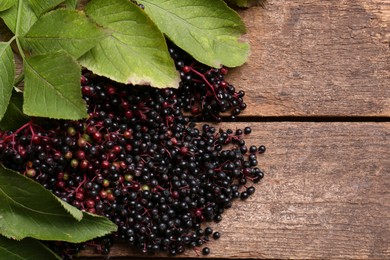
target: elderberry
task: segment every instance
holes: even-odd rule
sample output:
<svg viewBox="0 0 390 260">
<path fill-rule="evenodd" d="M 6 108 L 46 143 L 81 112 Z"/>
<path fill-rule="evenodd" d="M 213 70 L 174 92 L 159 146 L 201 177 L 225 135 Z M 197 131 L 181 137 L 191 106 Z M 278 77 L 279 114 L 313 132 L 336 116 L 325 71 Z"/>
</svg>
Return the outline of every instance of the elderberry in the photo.
<svg viewBox="0 0 390 260">
<path fill-rule="evenodd" d="M 84 211 L 105 216 L 118 225 L 118 231 L 110 235 L 80 244 L 61 242 L 47 242 L 48 246 L 65 258 L 76 254 L 88 245 L 104 255 L 108 253 L 113 241 L 122 240 L 144 253 L 166 252 L 172 255 L 182 253 L 187 248 L 203 246 L 212 237 L 217 240 L 221 235 L 210 227 L 202 228 L 205 221 L 221 221 L 224 210 L 237 198 L 246 199 L 254 193 L 255 188 L 247 184 L 260 181 L 265 174 L 258 168 L 257 153 L 265 152 L 265 146 L 246 146 L 244 137 L 252 131 L 250 127 L 234 130 L 221 130 L 207 124 L 196 125 L 195 121 L 205 120 L 220 121 L 224 112 L 230 112 L 233 117 L 237 116 L 246 106 L 243 100 L 245 93 L 237 90 L 225 80 L 226 68 L 216 69 L 200 64 L 175 46 L 171 46 L 170 52 L 182 77 L 179 89 L 157 89 L 146 86 L 126 86 L 95 75 L 85 70 L 81 79 L 81 90 L 87 105 L 89 116 L 86 120 L 72 121 L 49 120 L 39 126 L 34 120 L 14 131 L 0 132 L 0 162 L 5 166 L 21 173 L 38 182 L 63 200 Z M 211 252 L 206 246 L 201 252 L 206 255 Z M 184 111 L 190 112 L 194 117 L 185 116 Z"/>
</svg>

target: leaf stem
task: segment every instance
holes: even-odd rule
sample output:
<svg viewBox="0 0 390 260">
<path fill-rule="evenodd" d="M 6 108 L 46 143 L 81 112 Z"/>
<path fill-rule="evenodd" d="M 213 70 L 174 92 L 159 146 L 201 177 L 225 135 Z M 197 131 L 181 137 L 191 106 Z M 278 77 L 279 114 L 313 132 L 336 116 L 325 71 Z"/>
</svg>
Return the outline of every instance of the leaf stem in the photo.
<svg viewBox="0 0 390 260">
<path fill-rule="evenodd" d="M 24 61 L 25 57 L 25 56 L 19 40 L 19 34 L 21 18 L 22 9 L 23 1 L 25 0 L 19 0 L 18 3 L 17 21 L 16 22 L 15 36 L 13 38 L 15 37 L 17 46 L 20 54 Z"/>
<path fill-rule="evenodd" d="M 25 55 L 22 47 L 21 46 L 19 39 L 19 34 L 21 22 L 22 5 L 24 0 L 19 0 L 18 3 L 17 20 L 16 24 L 15 35 L 11 38 L 9 42 L 11 43 L 14 39 L 16 42 L 16 44 L 20 54 L 23 60 L 25 60 Z M 22 71 L 21 74 L 16 77 L 14 81 L 14 86 L 16 87 L 23 81 L 24 77 L 24 71 Z"/>
<path fill-rule="evenodd" d="M 23 59 L 24 61 L 25 57 L 25 56 L 22 48 L 18 38 L 16 38 L 16 43 L 19 50 L 19 52 L 21 56 Z"/>
<path fill-rule="evenodd" d="M 17 38 L 15 34 L 7 43 L 9 45 Z"/>
</svg>

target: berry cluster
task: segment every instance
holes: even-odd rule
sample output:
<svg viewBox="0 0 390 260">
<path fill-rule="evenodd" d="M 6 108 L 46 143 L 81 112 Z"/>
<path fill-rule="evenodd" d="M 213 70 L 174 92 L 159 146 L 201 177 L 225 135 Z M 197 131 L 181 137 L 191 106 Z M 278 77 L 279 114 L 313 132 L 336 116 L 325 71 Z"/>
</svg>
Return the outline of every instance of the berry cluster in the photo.
<svg viewBox="0 0 390 260">
<path fill-rule="evenodd" d="M 81 244 L 59 242 L 48 244 L 65 258 L 74 254 L 86 246 L 92 246 L 102 253 L 108 253 L 113 239 L 122 239 L 145 253 L 164 251 L 172 255 L 180 254 L 187 248 L 197 249 L 205 244 L 210 238 L 218 239 L 221 234 L 201 224 L 206 221 L 220 221 L 225 209 L 231 207 L 233 200 L 237 198 L 244 200 L 254 193 L 255 189 L 250 183 L 260 181 L 264 174 L 257 166 L 257 154 L 266 151 L 264 146 L 247 146 L 243 137 L 251 132 L 250 128 L 220 131 L 208 124 L 198 126 L 181 111 L 190 108 L 192 113 L 208 118 L 212 117 L 216 120 L 220 117 L 219 113 L 230 109 L 243 108 L 242 94 L 237 94 L 222 77 L 228 71 L 205 68 L 200 65 L 184 65 L 190 58 L 180 59 L 175 52 L 171 52 L 182 72 L 182 81 L 179 90 L 169 89 L 158 89 L 142 86 L 129 86 L 118 84 L 85 72 L 81 81 L 83 97 L 88 105 L 89 119 L 77 121 L 50 120 L 38 125 L 31 121 L 17 130 L 0 133 L 0 162 L 9 168 L 16 170 L 40 183 L 63 200 L 84 211 L 105 216 L 118 225 L 118 230 L 115 234 Z M 205 246 L 201 253 L 208 254 L 211 250 Z"/>
<path fill-rule="evenodd" d="M 198 62 L 186 53 L 179 49 L 173 47 L 168 50 L 175 61 L 176 67 L 180 72 L 181 80 L 177 95 L 178 101 L 180 106 L 185 112 L 189 112 L 200 121 L 205 121 L 209 120 L 218 122 L 222 121 L 221 113 L 230 113 L 230 119 L 235 120 L 238 115 L 246 108 L 246 104 L 243 99 L 245 92 L 241 90 L 237 92 L 234 86 L 225 81 L 225 76 L 229 72 L 225 66 L 220 69 L 212 68 Z"/>
</svg>

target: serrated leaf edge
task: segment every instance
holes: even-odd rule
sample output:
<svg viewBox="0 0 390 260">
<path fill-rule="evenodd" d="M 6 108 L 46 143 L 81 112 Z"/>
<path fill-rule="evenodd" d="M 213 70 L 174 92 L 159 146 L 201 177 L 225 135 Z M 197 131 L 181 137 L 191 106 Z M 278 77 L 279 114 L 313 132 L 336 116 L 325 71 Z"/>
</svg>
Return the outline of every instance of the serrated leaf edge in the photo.
<svg viewBox="0 0 390 260">
<path fill-rule="evenodd" d="M 52 84 L 44 78 L 28 63 L 28 59 L 24 59 L 24 67 L 26 68 L 30 68 L 33 73 L 44 81 L 47 82 L 50 87 L 57 92 L 66 100 L 75 107 L 78 111 L 77 113 L 82 114 L 86 114 L 83 116 L 77 116 L 71 117 L 61 118 L 46 116 L 48 118 L 59 119 L 78 120 L 83 119 L 88 117 L 87 110 L 83 110 L 78 108 L 77 104 L 65 97 L 64 97 L 62 93 L 58 91 L 57 90 Z M 75 61 L 73 57 L 66 52 L 64 51 L 59 51 L 57 52 L 51 52 L 44 54 L 33 56 L 31 58 L 39 56 L 42 56 L 57 53 L 63 53 L 67 55 L 69 57 L 79 66 L 79 62 Z M 25 102 L 23 105 L 23 112 L 29 116 L 33 116 L 42 117 L 39 113 L 35 113 L 34 111 L 25 112 Z"/>
<path fill-rule="evenodd" d="M 176 70 L 172 62 L 172 68 L 173 68 L 172 72 L 176 72 L 175 77 L 171 77 L 174 75 L 165 74 L 167 78 L 171 78 L 171 82 L 164 84 L 152 84 L 153 80 L 154 81 L 152 77 L 139 77 L 133 73 L 129 76 L 128 76 L 126 80 L 122 80 L 112 75 L 107 74 L 103 72 L 96 66 L 92 67 L 83 62 L 83 56 L 79 60 L 82 66 L 86 67 L 92 71 L 97 75 L 106 77 L 112 80 L 126 84 L 141 85 L 149 85 L 158 88 L 179 88 L 180 79 L 179 74 Z M 121 34 L 121 32 L 117 32 L 101 24 L 88 15 L 88 7 L 93 4 L 92 0 L 85 8 L 85 12 L 86 16 L 96 23 L 97 25 L 110 32 L 110 34 L 106 36 L 114 38 L 119 42 L 122 42 L 115 36 L 115 32 Z M 157 30 L 163 39 L 164 35 L 159 28 L 149 16 L 145 14 L 145 18 L 149 24 L 157 29 Z M 84 55 L 88 55 L 93 49 L 99 47 L 97 45 L 89 51 L 84 54 Z M 168 54 L 168 47 L 165 40 L 164 43 Z M 136 6 L 134 3 L 128 2 L 130 4 Z"/>
<path fill-rule="evenodd" d="M 244 57 L 242 61 L 233 63 L 225 61 L 223 64 L 220 60 L 216 59 L 212 60 L 204 58 L 204 53 L 200 54 L 194 53 L 185 46 L 181 42 L 177 42 L 176 39 L 171 38 L 171 41 L 181 48 L 186 51 L 199 61 L 205 64 L 213 67 L 218 68 L 224 65 L 230 67 L 236 67 L 240 66 L 245 63 L 248 59 L 250 52 L 250 47 L 248 43 L 242 39 L 242 35 L 246 33 L 247 29 L 244 22 L 236 11 L 228 6 L 227 3 L 221 0 L 213 0 L 215 1 L 219 1 L 238 21 L 236 25 L 236 31 L 230 35 L 220 35 L 212 40 L 209 40 L 210 45 L 214 45 L 218 44 L 218 38 L 224 38 L 228 39 L 229 38 L 233 40 L 243 47 L 237 49 L 243 49 L 243 52 L 245 52 Z M 153 1 L 147 0 L 139 0 L 139 2 L 145 4 L 145 5 L 150 4 L 155 5 Z M 197 30 L 201 32 L 201 35 L 207 35 L 209 30 Z M 188 22 L 180 16 L 177 18 L 184 22 Z M 211 49 L 209 50 L 216 56 L 215 50 Z M 161 31 L 166 34 L 166 32 L 156 24 Z M 164 12 L 168 12 L 168 10 L 163 9 Z M 177 16 L 176 14 L 171 12 L 173 15 Z M 194 27 L 191 23 L 190 27 Z M 161 9 L 158 5 L 157 7 Z M 188 32 L 191 34 L 191 31 Z M 166 35 L 169 37 L 169 34 Z"/>
</svg>

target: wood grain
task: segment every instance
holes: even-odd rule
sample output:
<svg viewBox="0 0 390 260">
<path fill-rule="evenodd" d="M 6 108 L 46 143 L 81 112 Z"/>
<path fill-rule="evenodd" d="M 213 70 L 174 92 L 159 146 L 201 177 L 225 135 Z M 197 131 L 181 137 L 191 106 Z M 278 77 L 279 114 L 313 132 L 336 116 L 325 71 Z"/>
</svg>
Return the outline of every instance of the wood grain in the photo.
<svg viewBox="0 0 390 260">
<path fill-rule="evenodd" d="M 213 253 L 206 258 L 310 258 L 351 258 L 390 259 L 390 161 L 389 153 L 390 141 L 390 123 L 329 123 L 285 122 L 283 123 L 249 123 L 255 131 L 248 137 L 247 143 L 267 145 L 267 152 L 258 158 L 259 163 L 266 173 L 266 177 L 256 186 L 257 192 L 246 202 L 237 201 L 233 207 L 225 212 L 223 222 L 211 225 L 223 234 L 219 241 L 212 241 L 208 244 Z M 137 258 L 141 256 L 122 245 L 113 247 L 110 257 L 124 256 Z M 197 257 L 194 251 L 188 251 L 183 257 Z M 234 128 L 248 125 L 245 123 L 229 124 Z"/>
<path fill-rule="evenodd" d="M 248 27 L 248 33 L 245 37 L 251 45 L 252 54 L 247 64 L 233 71 L 228 80 L 238 88 L 246 91 L 248 108 L 243 114 L 247 116 L 371 116 L 390 117 L 390 2 L 385 0 L 329 1 L 303 0 L 268 0 L 264 7 L 255 7 L 239 11 Z M 21 68 L 21 63 L 18 59 L 18 72 Z M 83 6 L 87 0 L 82 0 Z"/>
<path fill-rule="evenodd" d="M 390 116 L 390 1 L 369 0 L 347 1 L 334 0 L 328 1 L 306 0 L 268 0 L 264 8 L 256 7 L 240 12 L 248 28 L 246 38 L 251 44 L 252 54 L 247 64 L 234 70 L 229 80 L 238 88 L 244 89 L 247 94 L 248 109 L 244 115 L 274 116 Z"/>
<path fill-rule="evenodd" d="M 254 130 L 247 143 L 267 145 L 267 152 L 258 159 L 266 174 L 264 181 L 256 186 L 257 192 L 246 202 L 239 201 L 223 215 L 224 221 L 211 225 L 223 234 L 219 241 L 211 241 L 208 245 L 213 253 L 206 258 L 215 259 L 300 258 L 310 259 L 339 258 L 390 259 L 390 121 L 380 123 L 370 122 L 257 122 L 222 124 L 233 128 L 251 125 Z M 351 117 L 368 117 L 370 121 L 390 119 L 390 0 L 358 0 L 354 1 L 338 0 L 321 1 L 309 0 L 268 0 L 264 8 L 256 7 L 239 11 L 248 27 L 246 38 L 252 46 L 252 54 L 247 64 L 240 68 L 232 69 L 229 79 L 238 89 L 245 89 L 248 108 L 244 113 L 244 120 L 259 120 L 263 117 L 285 117 L 308 120 L 312 117 L 350 121 Z M 128 259 L 156 259 L 138 254 L 122 243 L 113 247 L 109 257 Z M 80 255 L 88 260 L 98 256 L 90 251 L 85 251 Z M 195 252 L 188 251 L 179 258 L 199 258 Z M 156 255 L 165 259 L 164 255 Z"/>
</svg>

